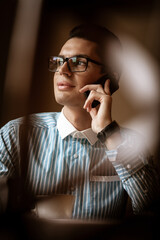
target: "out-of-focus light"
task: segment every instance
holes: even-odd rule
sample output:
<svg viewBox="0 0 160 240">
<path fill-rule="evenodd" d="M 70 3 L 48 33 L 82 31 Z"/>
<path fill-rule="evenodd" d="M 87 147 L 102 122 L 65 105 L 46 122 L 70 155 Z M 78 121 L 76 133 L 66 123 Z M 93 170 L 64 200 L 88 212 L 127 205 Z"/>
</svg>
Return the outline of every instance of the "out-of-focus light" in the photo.
<svg viewBox="0 0 160 240">
<path fill-rule="evenodd" d="M 159 80 L 159 75 L 158 64 L 153 58 L 146 50 L 146 49 L 136 42 L 128 38 L 127 39 L 123 39 L 124 41 L 125 46 L 124 57 L 124 69 L 123 80 L 122 85 L 123 83 L 123 88 L 125 91 L 127 95 L 137 106 L 138 107 L 142 106 L 155 104 L 159 99 L 159 90 L 160 88 L 158 78 Z"/>
<path fill-rule="evenodd" d="M 116 112 L 116 104 L 115 105 L 115 116 L 120 118 L 123 126 L 135 130 L 141 134 L 144 138 L 145 143 L 149 146 L 149 150 L 154 153 L 155 149 L 159 140 L 159 95 L 160 91 L 159 76 L 159 71 L 158 64 L 151 54 L 142 46 L 137 42 L 127 36 L 123 36 L 121 40 L 123 44 L 124 53 L 123 56 L 123 72 L 120 83 L 120 94 L 123 99 L 120 105 L 122 112 L 118 108 L 119 116 Z M 116 103 L 118 102 L 118 92 L 116 96 Z M 122 114 L 126 114 L 127 118 Z M 124 104 L 124 110 L 123 108 L 122 103 Z M 125 113 L 128 111 L 128 114 Z"/>
</svg>

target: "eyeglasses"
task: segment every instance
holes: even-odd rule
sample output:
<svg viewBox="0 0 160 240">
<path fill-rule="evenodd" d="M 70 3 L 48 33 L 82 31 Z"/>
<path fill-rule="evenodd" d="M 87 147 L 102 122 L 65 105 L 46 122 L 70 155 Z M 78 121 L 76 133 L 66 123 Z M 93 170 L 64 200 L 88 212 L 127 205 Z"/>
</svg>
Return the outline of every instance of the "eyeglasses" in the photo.
<svg viewBox="0 0 160 240">
<path fill-rule="evenodd" d="M 85 72 L 88 66 L 88 62 L 91 62 L 98 65 L 103 65 L 103 64 L 87 57 L 81 55 L 77 55 L 77 56 L 70 57 L 68 58 L 53 56 L 49 57 L 48 63 L 48 67 L 49 71 L 54 72 L 58 72 L 61 66 L 66 62 L 67 62 L 67 65 L 70 72 Z"/>
</svg>

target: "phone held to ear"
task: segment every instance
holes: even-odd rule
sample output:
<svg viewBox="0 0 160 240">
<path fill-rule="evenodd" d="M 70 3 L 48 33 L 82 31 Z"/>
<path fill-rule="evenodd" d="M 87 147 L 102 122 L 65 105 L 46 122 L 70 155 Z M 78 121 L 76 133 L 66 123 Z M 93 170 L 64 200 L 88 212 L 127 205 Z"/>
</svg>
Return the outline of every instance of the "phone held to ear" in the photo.
<svg viewBox="0 0 160 240">
<path fill-rule="evenodd" d="M 105 75 L 103 76 L 97 80 L 94 84 L 101 84 L 104 89 L 105 80 L 106 81 L 108 79 L 110 79 L 110 89 L 111 95 L 115 90 L 119 89 L 115 86 L 114 87 L 114 82 L 115 82 L 112 77 L 108 75 Z M 93 108 L 97 107 L 100 103 L 99 101 L 95 100 L 94 100 L 92 104 L 92 108 Z M 89 90 L 84 93 L 86 97 L 86 99 L 89 95 L 90 91 Z"/>
</svg>

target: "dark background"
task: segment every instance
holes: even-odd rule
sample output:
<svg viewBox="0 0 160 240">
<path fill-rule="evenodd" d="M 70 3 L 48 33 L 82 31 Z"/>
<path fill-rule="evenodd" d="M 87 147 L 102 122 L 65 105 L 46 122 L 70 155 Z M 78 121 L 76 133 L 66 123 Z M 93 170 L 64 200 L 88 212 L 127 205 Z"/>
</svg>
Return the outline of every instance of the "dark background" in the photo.
<svg viewBox="0 0 160 240">
<path fill-rule="evenodd" d="M 159 84 L 160 43 L 160 1 L 156 0 L 136 0 L 132 1 L 122 0 L 110 0 L 103 1 L 99 0 L 93 1 L 65 1 L 43 0 L 41 5 L 39 19 L 36 32 L 35 44 L 30 54 L 28 59 L 27 51 L 23 53 L 23 48 L 29 49 L 29 39 L 33 38 L 29 31 L 33 26 L 26 23 L 19 28 L 19 35 L 21 39 L 17 39 L 14 49 L 14 56 L 11 57 L 11 47 L 15 30 L 19 1 L 15 0 L 0 0 L 0 127 L 9 121 L 15 118 L 20 117 L 28 113 L 55 111 L 61 111 L 61 106 L 57 105 L 54 98 L 52 83 L 53 74 L 48 72 L 47 65 L 48 56 L 58 54 L 61 47 L 67 38 L 69 30 L 78 24 L 85 22 L 94 22 L 105 26 L 115 33 L 121 39 L 131 39 L 144 49 L 153 61 L 154 68 L 158 69 L 158 74 L 153 81 L 156 81 L 158 92 Z M 120 89 L 113 97 L 113 117 L 123 126 L 128 126 L 130 122 L 138 116 L 139 117 L 144 113 L 144 126 L 149 120 L 149 116 L 153 116 L 147 126 L 152 127 L 149 133 L 153 133 L 148 137 L 151 148 L 159 167 L 159 158 L 160 154 L 159 137 L 160 128 L 159 119 L 159 96 L 150 104 L 148 103 L 135 101 L 128 96 L 122 76 Z M 151 239 L 151 235 L 150 227 L 152 227 L 156 236 L 152 239 L 158 239 L 159 231 L 157 218 L 152 223 L 145 218 L 135 222 L 130 221 L 124 225 L 129 236 L 133 234 L 132 239 Z M 29 17 L 34 17 L 36 10 L 34 5 Z M 17 223 L 14 224 L 15 219 L 11 219 L 11 225 L 13 225 L 13 233 Z M 10 74 L 9 63 L 15 65 Z M 19 62 L 17 56 L 21 53 L 21 58 Z M 134 223 L 138 227 L 134 233 Z M 27 69 L 30 69 L 30 74 L 27 75 Z M 22 227 L 19 224 L 18 230 Z M 33 0 L 29 2 L 34 2 L 38 0 Z M 28 0 L 20 0 L 23 2 Z M 27 27 L 24 30 L 23 26 Z M 26 37 L 28 32 L 28 39 Z"/>
</svg>

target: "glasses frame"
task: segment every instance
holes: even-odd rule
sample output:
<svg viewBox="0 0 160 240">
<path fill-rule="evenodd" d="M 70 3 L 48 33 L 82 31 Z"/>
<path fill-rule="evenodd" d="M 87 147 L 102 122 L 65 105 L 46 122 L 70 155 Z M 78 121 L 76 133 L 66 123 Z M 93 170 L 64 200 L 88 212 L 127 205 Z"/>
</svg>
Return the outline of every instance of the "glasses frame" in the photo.
<svg viewBox="0 0 160 240">
<path fill-rule="evenodd" d="M 84 72 L 86 71 L 88 66 L 88 62 L 91 62 L 98 65 L 103 66 L 105 65 L 88 57 L 83 55 L 76 55 L 68 58 L 64 58 L 63 56 L 50 56 L 48 60 L 48 70 L 52 72 L 59 72 L 59 70 L 54 71 L 49 68 L 49 63 L 50 59 L 55 57 L 63 59 L 63 65 L 66 61 L 67 62 L 67 66 L 70 72 Z M 71 69 L 69 65 L 69 61 L 71 58 L 75 58 L 73 57 L 78 57 L 85 58 L 87 62 L 86 63 L 85 70 L 81 71 L 71 71 Z"/>
</svg>

